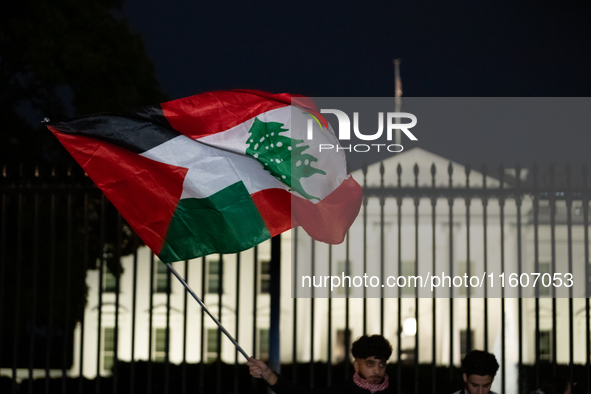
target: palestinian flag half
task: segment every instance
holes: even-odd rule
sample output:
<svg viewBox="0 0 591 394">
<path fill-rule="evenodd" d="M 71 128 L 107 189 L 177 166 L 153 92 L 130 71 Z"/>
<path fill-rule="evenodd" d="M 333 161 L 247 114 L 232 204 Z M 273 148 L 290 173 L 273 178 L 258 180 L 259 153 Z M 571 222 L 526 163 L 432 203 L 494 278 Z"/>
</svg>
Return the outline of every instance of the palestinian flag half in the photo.
<svg viewBox="0 0 591 394">
<path fill-rule="evenodd" d="M 319 152 L 318 145 L 322 143 L 337 145 L 338 141 L 332 132 L 323 127 L 313 109 L 291 104 L 294 97 L 288 94 L 273 94 L 257 91 L 236 90 L 206 93 L 143 108 L 130 113 L 94 115 L 63 122 L 47 122 L 48 127 L 104 193 L 143 240 L 166 263 L 217 253 L 237 253 L 296 226 L 302 226 L 313 239 L 333 244 L 340 243 L 360 210 L 362 189 L 347 173 L 344 153 Z M 314 118 L 314 139 L 305 142 L 303 130 L 292 130 L 292 125 L 307 125 Z"/>
</svg>

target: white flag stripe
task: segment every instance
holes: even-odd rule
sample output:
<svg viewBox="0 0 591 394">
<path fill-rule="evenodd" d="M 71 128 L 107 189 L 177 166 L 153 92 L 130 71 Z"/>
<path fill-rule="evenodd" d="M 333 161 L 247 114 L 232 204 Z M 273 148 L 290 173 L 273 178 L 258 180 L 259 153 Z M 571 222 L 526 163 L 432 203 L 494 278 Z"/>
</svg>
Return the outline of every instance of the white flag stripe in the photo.
<svg viewBox="0 0 591 394">
<path fill-rule="evenodd" d="M 342 149 L 337 150 L 339 142 L 332 129 L 328 130 L 324 127 L 321 130 L 316 121 L 312 122 L 312 130 L 313 138 L 309 141 L 307 129 L 308 121 L 312 117 L 300 108 L 291 106 L 291 138 L 304 141 L 297 146 L 306 145 L 310 147 L 301 153 L 313 155 L 318 161 L 313 164 L 313 167 L 323 170 L 328 176 L 320 174 L 313 174 L 311 177 L 301 178 L 302 185 L 307 192 L 322 199 L 331 194 L 344 181 L 349 177 L 346 172 L 347 167 L 345 154 Z M 320 151 L 321 144 L 325 147 L 331 145 L 332 149 L 324 150 Z M 297 165 L 297 159 L 292 158 L 292 167 Z M 310 200 L 315 203 L 318 200 Z"/>
<path fill-rule="evenodd" d="M 288 186 L 278 180 L 263 168 L 261 163 L 246 154 L 247 141 L 250 136 L 249 132 L 254 122 L 255 117 L 225 131 L 194 140 L 184 136 L 174 138 L 141 154 L 143 156 L 157 161 L 190 169 L 185 179 L 181 198 L 205 198 L 239 181 L 243 181 L 250 194 L 269 188 L 278 188 L 289 190 Z M 311 165 L 325 172 L 328 176 L 318 173 L 299 179 L 307 192 L 322 199 L 329 195 L 345 180 L 349 177 L 346 173 L 346 161 L 344 152 L 333 150 L 320 152 L 319 148 L 320 144 L 331 144 L 336 147 L 338 140 L 332 130 L 320 129 L 317 123 L 313 123 L 313 140 L 307 140 L 307 120 L 311 116 L 299 108 L 287 105 L 255 116 L 263 122 L 277 122 L 283 124 L 283 128 L 288 130 L 281 133 L 282 136 L 304 141 L 296 146 L 306 145 L 310 147 L 301 153 L 313 156 L 319 160 Z M 292 157 L 292 166 L 296 165 L 298 159 Z M 298 130 L 291 130 L 293 125 L 297 125 Z M 312 199 L 313 204 L 320 200 Z M 299 192 L 291 192 L 299 196 Z"/>
<path fill-rule="evenodd" d="M 269 188 L 278 188 L 287 189 L 287 187 L 263 169 L 261 164 L 252 158 L 212 147 L 191 139 L 185 136 L 179 136 L 141 154 L 143 156 L 159 162 L 186 168 L 189 170 L 184 180 L 182 198 L 206 198 L 241 180 L 250 194 Z"/>
<path fill-rule="evenodd" d="M 200 138 L 199 141 L 214 146 L 244 155 L 246 154 L 247 142 L 247 138 L 249 131 L 253 124 L 255 117 L 264 122 L 277 122 L 285 124 L 285 128 L 290 129 L 291 106 L 278 108 L 256 116 L 240 124 L 225 131 Z M 290 137 L 291 135 L 290 130 L 281 134 Z"/>
</svg>

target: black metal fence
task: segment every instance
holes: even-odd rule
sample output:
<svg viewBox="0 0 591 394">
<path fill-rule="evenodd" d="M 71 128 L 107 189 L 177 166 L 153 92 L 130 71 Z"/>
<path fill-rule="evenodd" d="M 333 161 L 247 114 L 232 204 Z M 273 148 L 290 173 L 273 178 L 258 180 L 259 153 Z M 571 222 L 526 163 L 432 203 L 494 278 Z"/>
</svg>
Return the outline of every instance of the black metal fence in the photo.
<svg viewBox="0 0 591 394">
<path fill-rule="evenodd" d="M 530 393 L 550 374 L 562 374 L 577 383 L 578 392 L 591 392 L 588 209 L 590 192 L 586 169 L 571 173 L 571 169 L 539 171 L 534 165 L 526 178 L 521 168 L 473 171 L 467 165 L 459 175 L 455 166 L 393 168 L 378 164 L 362 170 L 357 178 L 365 192 L 360 215 L 344 245 L 344 258 L 336 248 L 314 243 L 311 257 L 296 256 L 291 262 L 326 260 L 331 273 L 349 270 L 354 248 L 365 265 L 377 264 L 383 277 L 390 270 L 404 276 L 408 269 L 416 273 L 427 259 L 435 271 L 443 265 L 451 269 L 461 256 L 469 275 L 473 259 L 485 267 L 494 264 L 515 265 L 520 274 L 529 270 L 557 272 L 557 266 L 584 274 L 586 298 L 558 298 L 554 289 L 535 298 L 490 298 L 486 292 L 479 298 L 469 297 L 419 298 L 417 293 L 382 297 L 290 299 L 286 285 L 296 278 L 279 258 L 290 253 L 277 242 L 235 255 L 203 258 L 175 265 L 249 354 L 266 359 L 298 384 L 320 387 L 337 383 L 351 374 L 349 343 L 361 334 L 381 333 L 390 339 L 395 350 L 388 371 L 399 392 L 430 393 L 456 390 L 461 381 L 458 365 L 462 355 L 475 346 L 495 353 L 502 366 L 497 377 L 502 392 Z M 157 258 L 146 250 L 118 213 L 79 169 L 76 165 L 66 169 L 4 168 L 1 179 L 0 263 L 0 391 L 37 393 L 196 392 L 237 393 L 266 391 L 264 385 L 251 379 L 241 357 L 227 340 L 218 334 L 202 312 L 197 312 L 167 272 L 159 271 Z M 415 334 L 404 330 L 405 322 L 414 320 Z M 378 239 L 376 248 L 367 238 Z"/>
</svg>

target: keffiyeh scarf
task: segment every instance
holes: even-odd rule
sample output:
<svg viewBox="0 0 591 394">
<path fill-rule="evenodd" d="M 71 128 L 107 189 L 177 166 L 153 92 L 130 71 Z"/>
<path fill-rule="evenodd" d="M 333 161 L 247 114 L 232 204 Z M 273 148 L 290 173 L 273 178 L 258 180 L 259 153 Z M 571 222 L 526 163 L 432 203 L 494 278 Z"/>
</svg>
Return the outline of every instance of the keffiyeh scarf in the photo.
<svg viewBox="0 0 591 394">
<path fill-rule="evenodd" d="M 369 390 L 372 394 L 379 391 L 382 391 L 388 388 L 389 384 L 389 378 L 387 374 L 386 374 L 382 383 L 378 384 L 374 384 L 364 379 L 356 371 L 353 376 L 353 380 L 356 385 L 363 389 Z"/>
</svg>

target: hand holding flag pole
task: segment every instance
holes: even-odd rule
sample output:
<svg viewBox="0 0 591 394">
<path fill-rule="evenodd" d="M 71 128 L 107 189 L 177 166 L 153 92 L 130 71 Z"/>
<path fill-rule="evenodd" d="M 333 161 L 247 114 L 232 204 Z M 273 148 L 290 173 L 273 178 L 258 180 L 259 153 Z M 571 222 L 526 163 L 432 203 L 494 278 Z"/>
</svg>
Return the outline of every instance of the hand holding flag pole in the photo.
<svg viewBox="0 0 591 394">
<path fill-rule="evenodd" d="M 248 354 L 244 351 L 238 343 L 224 327 L 218 319 L 216 319 L 203 302 L 191 288 L 181 275 L 174 268 L 171 263 L 165 263 L 167 267 L 170 271 L 181 283 L 185 287 L 187 291 L 199 304 L 212 320 L 216 323 L 219 328 L 235 346 L 240 353 L 248 360 L 249 358 Z"/>
</svg>

